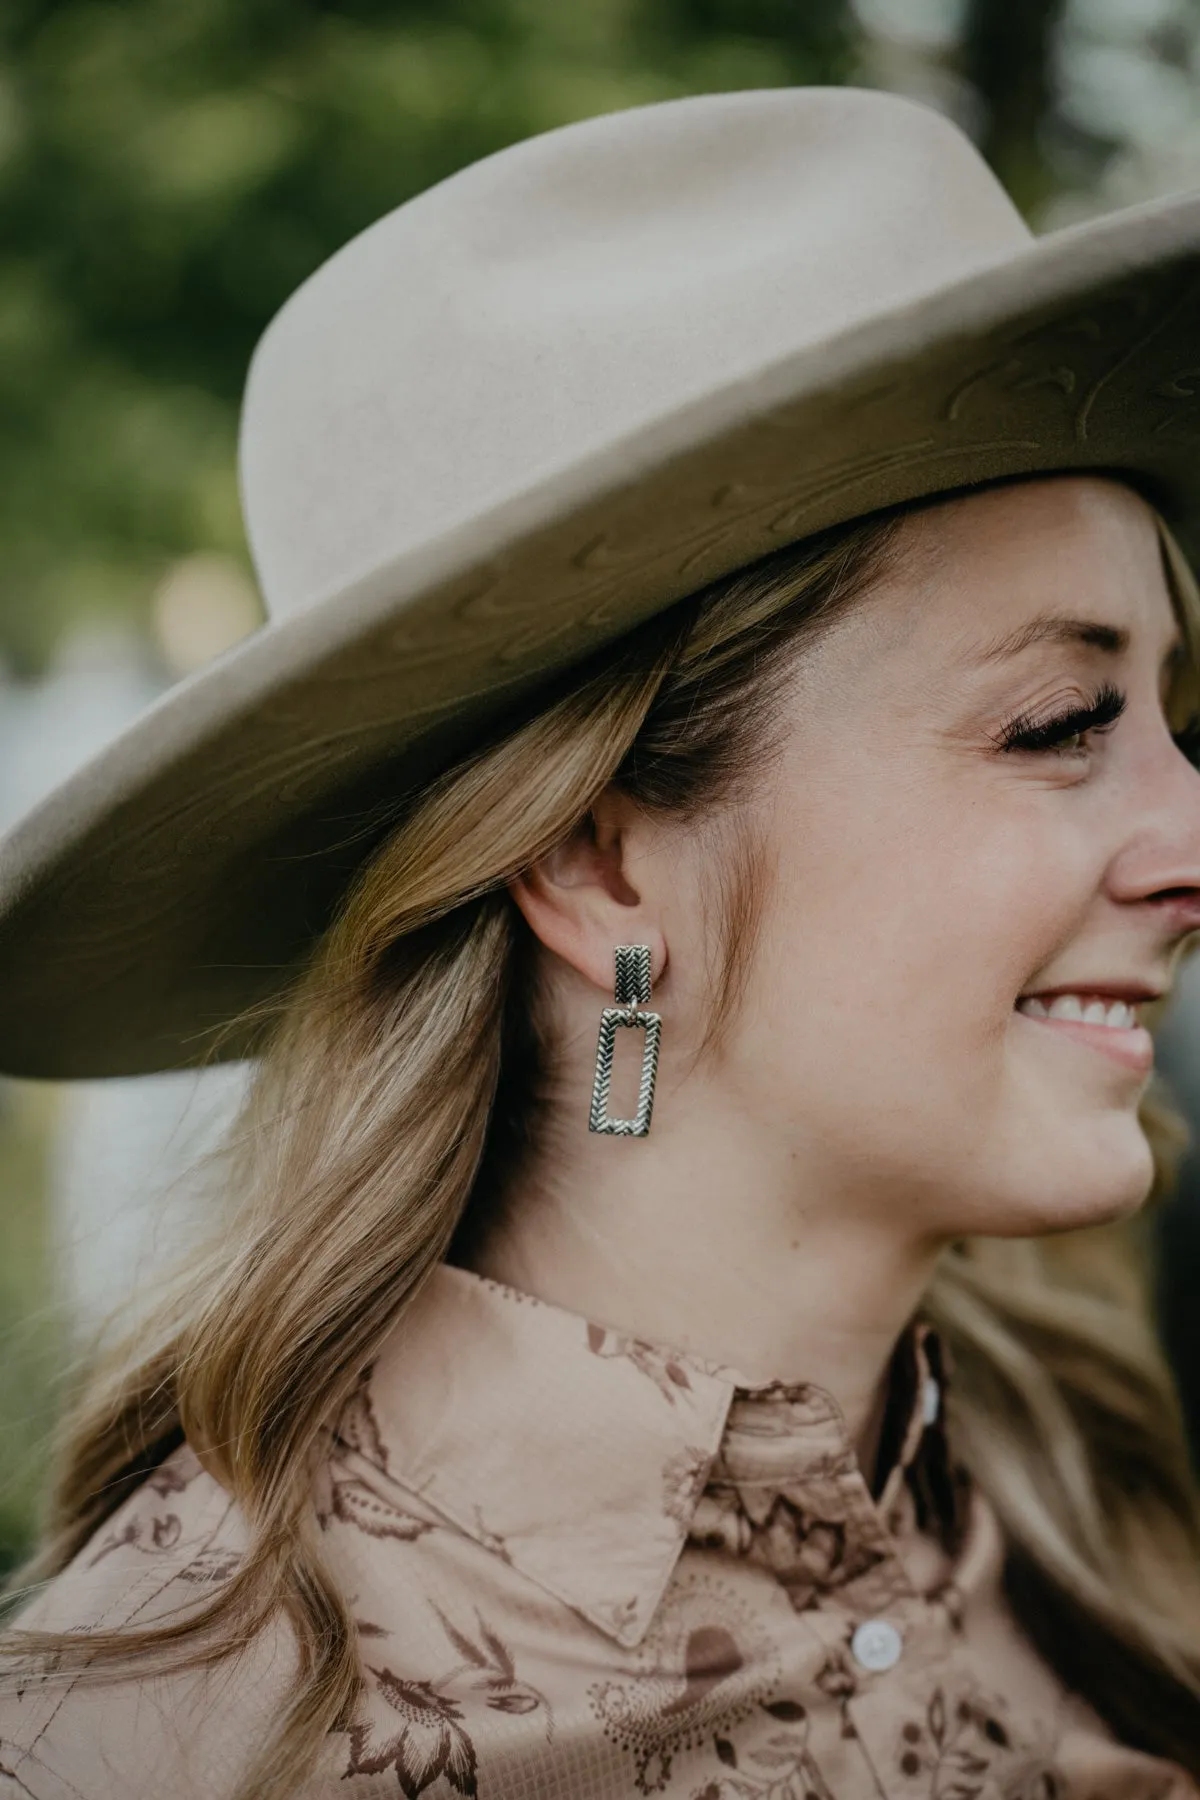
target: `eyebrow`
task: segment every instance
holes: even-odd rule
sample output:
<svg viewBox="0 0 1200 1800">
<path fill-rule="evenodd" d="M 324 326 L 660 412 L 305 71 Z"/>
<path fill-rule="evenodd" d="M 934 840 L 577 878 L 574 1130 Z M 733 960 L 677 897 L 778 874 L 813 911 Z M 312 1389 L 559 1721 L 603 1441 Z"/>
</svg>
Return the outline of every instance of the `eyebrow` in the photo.
<svg viewBox="0 0 1200 1800">
<path fill-rule="evenodd" d="M 1126 628 L 1070 615 L 1039 616 L 983 647 L 982 661 L 1004 660 L 1038 643 L 1079 644 L 1118 657 L 1129 649 L 1130 633 Z M 1178 659 L 1183 649 L 1182 639 L 1175 635 L 1163 659 L 1164 666 Z"/>
</svg>

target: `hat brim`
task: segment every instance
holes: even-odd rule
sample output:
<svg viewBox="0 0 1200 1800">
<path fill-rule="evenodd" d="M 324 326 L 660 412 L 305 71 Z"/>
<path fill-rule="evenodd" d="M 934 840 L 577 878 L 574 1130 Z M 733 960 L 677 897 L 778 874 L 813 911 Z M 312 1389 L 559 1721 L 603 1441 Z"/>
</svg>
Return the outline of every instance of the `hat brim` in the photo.
<svg viewBox="0 0 1200 1800">
<path fill-rule="evenodd" d="M 1043 238 L 989 270 L 729 382 L 567 468 L 361 582 L 260 631 L 164 696 L 100 755 L 49 796 L 0 845 L 0 1068 L 13 1075 L 62 1078 L 139 1073 L 201 1064 L 218 1034 L 226 1059 L 255 1052 L 254 1030 L 228 1031 L 231 1019 L 285 987 L 381 834 L 380 807 L 426 779 L 548 678 L 707 582 L 792 540 L 883 507 L 998 478 L 1072 469 L 1124 474 L 1159 505 L 1192 555 L 1200 544 L 1200 197 L 1142 207 Z"/>
</svg>

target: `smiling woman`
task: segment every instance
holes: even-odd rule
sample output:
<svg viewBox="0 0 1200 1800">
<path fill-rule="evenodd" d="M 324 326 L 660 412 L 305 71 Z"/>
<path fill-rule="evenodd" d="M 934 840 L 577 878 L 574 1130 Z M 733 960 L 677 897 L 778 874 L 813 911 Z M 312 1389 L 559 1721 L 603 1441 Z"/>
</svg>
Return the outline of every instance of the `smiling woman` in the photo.
<svg viewBox="0 0 1200 1800">
<path fill-rule="evenodd" d="M 257 1041 L 262 1063 L 231 1151 L 229 1216 L 68 1420 L 47 1532 L 8 1648 L 15 1677 L 0 1703 L 0 1794 L 58 1796 L 480 1795 L 693 1800 L 1200 1800 L 1200 1510 L 1174 1390 L 1120 1233 L 1168 1174 L 1173 1127 L 1152 1089 L 1151 1016 L 1200 920 L 1200 776 L 1189 757 L 1200 703 L 1200 598 L 1169 524 L 1148 502 L 1157 413 L 1089 468 L 1077 448 L 1104 436 L 1099 374 L 1071 455 L 1034 455 L 1006 410 L 920 481 L 926 437 L 807 475 L 837 514 L 796 533 L 796 413 L 833 429 L 858 366 L 868 412 L 905 385 L 916 314 L 944 358 L 1017 266 L 1005 329 L 1027 344 L 1029 294 L 1058 250 L 1011 246 L 1012 220 L 968 146 L 940 120 L 878 95 L 723 96 L 577 127 L 485 165 L 423 204 L 460 207 L 442 248 L 502 265 L 477 322 L 513 420 L 527 396 L 494 346 L 547 243 L 537 364 L 565 306 L 570 372 L 604 341 L 632 407 L 614 490 L 611 439 L 501 506 L 481 487 L 474 521 L 361 575 L 370 534 L 394 529 L 395 486 L 377 479 L 393 390 L 357 383 L 358 311 L 393 332 L 392 218 L 291 304 L 253 382 L 244 462 L 263 569 L 300 586 L 302 540 L 327 572 L 348 514 L 342 584 L 179 695 L 9 844 L 15 875 L 0 923 L 11 1061 L 105 1060 L 98 1011 L 122 999 L 111 1055 L 183 1060 L 203 1020 L 198 970 L 236 1045 Z M 678 271 L 646 217 L 716 276 L 726 267 L 708 209 L 757 244 L 775 287 L 737 278 L 737 303 L 794 335 L 801 271 L 781 283 L 779 207 L 818 163 L 808 222 L 860 252 L 863 223 L 826 197 L 902 176 L 913 230 L 937 176 L 947 241 L 924 247 L 930 295 L 914 310 L 897 245 L 890 377 L 881 336 L 830 338 L 833 292 L 818 293 L 809 364 L 750 319 L 680 330 Z M 263 966 L 221 964 L 283 868 L 311 905 L 307 860 L 359 857 L 269 1005 L 233 1007 Z M 364 819 L 349 748 L 381 665 L 412 736 L 367 746 L 401 801 Z M 34 939 L 96 975 L 27 1025 L 10 998 Z M 691 382 L 771 357 L 703 417 L 693 396 L 644 424 L 667 344 Z M 231 737 L 274 797 L 273 829 L 229 860 L 247 818 L 233 804 Z M 463 742 L 422 738 L 434 701 L 404 688 L 408 662 L 450 688 Z M 334 500 L 310 487 L 310 446 L 332 456 L 338 431 L 362 483 Z M 547 668 L 524 585 L 537 570 L 571 648 Z M 636 372 L 637 318 L 667 291 L 673 330 Z M 183 769 L 197 788 L 163 862 L 159 808 Z M 471 632 L 500 632 L 485 662 L 507 710 L 482 718 Z M 313 379 L 335 424 L 297 431 L 297 384 Z M 614 1053 L 624 1024 L 644 1056 L 637 1112 Z M 338 774 L 301 828 L 296 796 L 318 763 Z M 1103 255 L 1093 254 L 1055 293 L 1096 298 Z M 638 506 L 647 557 L 621 553 L 620 506 Z M 130 895 L 140 896 L 138 960 L 122 957 Z M 757 464 L 768 453 L 786 463 L 787 508 Z M 704 484 L 681 470 L 688 438 L 704 444 Z M 596 261 L 617 257 L 606 329 Z M 547 435 L 567 402 L 543 369 Z M 1116 1245 L 1112 1279 L 1096 1278 L 1097 1234 Z M 200 962 L 184 894 L 211 927 Z M 948 253 L 973 243 L 982 290 Z M 1192 522 L 1180 455 L 1174 515 Z M 279 965 L 297 910 L 273 924 Z M 1130 244 L 1105 251 L 1128 283 Z"/>
</svg>

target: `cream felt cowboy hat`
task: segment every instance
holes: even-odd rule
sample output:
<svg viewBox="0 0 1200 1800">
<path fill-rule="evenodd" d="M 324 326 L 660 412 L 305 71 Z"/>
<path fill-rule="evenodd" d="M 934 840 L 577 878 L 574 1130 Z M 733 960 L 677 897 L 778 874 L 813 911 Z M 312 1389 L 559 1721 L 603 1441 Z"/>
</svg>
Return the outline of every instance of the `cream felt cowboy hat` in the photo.
<svg viewBox="0 0 1200 1800">
<path fill-rule="evenodd" d="M 544 680 L 688 592 L 786 542 L 885 505 L 1000 476 L 1067 468 L 1121 470 L 1156 501 L 1190 550 L 1200 547 L 1200 197 L 1189 195 L 1034 239 L 968 140 L 934 111 L 876 92 L 801 88 L 698 97 L 606 116 L 540 136 L 476 164 L 394 211 L 343 248 L 296 292 L 267 329 L 250 366 L 239 449 L 244 513 L 270 623 L 164 698 L 0 843 L 0 1069 L 30 1076 L 88 1076 L 182 1066 L 203 1058 L 211 1029 L 285 984 L 373 842 L 375 808 L 426 778 Z"/>
</svg>

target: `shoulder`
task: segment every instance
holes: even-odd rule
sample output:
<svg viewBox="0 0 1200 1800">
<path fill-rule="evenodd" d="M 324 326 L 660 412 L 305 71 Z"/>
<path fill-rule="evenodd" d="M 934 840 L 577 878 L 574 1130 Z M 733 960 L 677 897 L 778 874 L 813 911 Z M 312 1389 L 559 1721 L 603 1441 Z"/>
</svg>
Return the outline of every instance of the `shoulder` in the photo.
<svg viewBox="0 0 1200 1800">
<path fill-rule="evenodd" d="M 246 1525 L 234 1500 L 204 1468 L 186 1444 L 151 1474 L 95 1534 L 65 1570 L 33 1595 L 14 1622 L 19 1627 L 77 1632 L 149 1623 L 184 1605 L 196 1606 L 236 1570 L 247 1543 Z"/>
<path fill-rule="evenodd" d="M 159 1800 L 168 1792 L 174 1800 L 219 1800 L 231 1790 L 295 1672 L 291 1636 L 281 1626 L 211 1669 L 102 1680 L 85 1673 L 0 1676 L 0 1797 L 39 1800 Z M 234 1501 L 185 1445 L 152 1474 L 82 1549 L 70 1565 L 34 1595 L 12 1622 L 14 1627 L 77 1634 L 161 1624 L 199 1610 L 236 1571 L 248 1542 L 246 1523 Z"/>
</svg>

